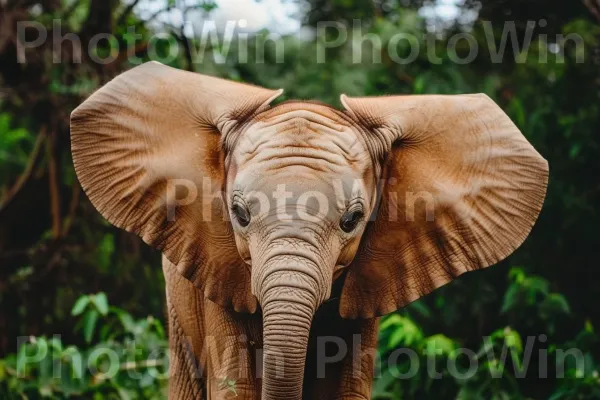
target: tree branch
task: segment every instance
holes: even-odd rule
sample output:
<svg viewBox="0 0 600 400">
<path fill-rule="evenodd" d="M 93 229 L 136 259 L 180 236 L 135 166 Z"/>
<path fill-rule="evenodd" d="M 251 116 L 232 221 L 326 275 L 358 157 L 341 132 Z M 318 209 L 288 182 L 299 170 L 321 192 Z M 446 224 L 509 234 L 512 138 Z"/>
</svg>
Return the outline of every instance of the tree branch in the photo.
<svg viewBox="0 0 600 400">
<path fill-rule="evenodd" d="M 48 161 L 49 194 L 50 196 L 50 209 L 52 220 L 52 237 L 55 239 L 59 238 L 61 234 L 61 221 L 60 198 L 59 185 L 58 181 L 56 160 L 54 152 L 54 134 L 51 134 L 47 141 L 47 146 L 46 146 Z"/>
<path fill-rule="evenodd" d="M 14 199 L 25 185 L 31 178 L 34 170 L 41 158 L 41 148 L 43 143 L 46 138 L 46 130 L 44 126 L 38 135 L 33 149 L 31 153 L 26 167 L 24 171 L 20 176 L 15 183 L 6 193 L 0 204 L 0 216 L 6 208 Z"/>
<path fill-rule="evenodd" d="M 71 199 L 67 216 L 66 217 L 63 222 L 62 231 L 61 233 L 62 237 L 66 237 L 69 232 L 76 214 L 77 208 L 79 204 L 80 194 L 81 193 L 80 188 L 78 184 L 72 184 L 72 190 Z"/>
<path fill-rule="evenodd" d="M 120 26 L 125 24 L 125 21 L 130 14 L 140 1 L 141 0 L 134 0 L 128 5 L 118 18 L 117 21 L 116 26 Z"/>
<path fill-rule="evenodd" d="M 583 0 L 584 5 L 585 5 L 590 12 L 600 21 L 600 0 Z"/>
<path fill-rule="evenodd" d="M 68 9 L 67 8 L 63 14 L 62 13 L 61 19 L 66 20 L 68 19 L 82 2 L 82 0 L 74 0 L 73 2 Z"/>
</svg>

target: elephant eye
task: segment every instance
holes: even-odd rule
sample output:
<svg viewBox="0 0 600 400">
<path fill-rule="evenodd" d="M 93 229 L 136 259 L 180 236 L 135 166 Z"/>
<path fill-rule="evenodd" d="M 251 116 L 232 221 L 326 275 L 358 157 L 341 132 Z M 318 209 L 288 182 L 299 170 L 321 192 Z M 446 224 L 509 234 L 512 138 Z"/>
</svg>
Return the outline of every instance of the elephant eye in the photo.
<svg viewBox="0 0 600 400">
<path fill-rule="evenodd" d="M 235 216 L 235 217 L 238 222 L 242 227 L 246 227 L 250 223 L 251 217 L 249 212 L 246 207 L 243 206 L 238 204 L 234 204 L 232 207 L 232 211 Z"/>
<path fill-rule="evenodd" d="M 340 221 L 340 227 L 344 232 L 349 233 L 353 231 L 357 226 L 361 219 L 363 218 L 364 214 L 361 210 L 353 210 L 351 211 L 347 211 L 342 217 Z"/>
</svg>

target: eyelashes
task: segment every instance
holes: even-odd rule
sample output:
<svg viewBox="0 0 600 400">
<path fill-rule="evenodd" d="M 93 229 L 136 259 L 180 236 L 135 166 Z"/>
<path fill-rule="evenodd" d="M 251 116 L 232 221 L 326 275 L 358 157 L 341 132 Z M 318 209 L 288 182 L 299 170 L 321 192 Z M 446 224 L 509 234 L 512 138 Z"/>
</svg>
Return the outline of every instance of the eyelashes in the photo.
<svg viewBox="0 0 600 400">
<path fill-rule="evenodd" d="M 236 203 L 231 207 L 231 211 L 235 218 L 238 223 L 243 227 L 244 227 L 248 226 L 251 220 L 251 216 L 249 211 L 247 207 L 238 203 Z"/>
<path fill-rule="evenodd" d="M 355 230 L 359 223 L 364 217 L 364 213 L 361 208 L 357 209 L 351 209 L 346 211 L 342 216 L 339 223 L 340 228 L 346 233 L 350 233 Z"/>
</svg>

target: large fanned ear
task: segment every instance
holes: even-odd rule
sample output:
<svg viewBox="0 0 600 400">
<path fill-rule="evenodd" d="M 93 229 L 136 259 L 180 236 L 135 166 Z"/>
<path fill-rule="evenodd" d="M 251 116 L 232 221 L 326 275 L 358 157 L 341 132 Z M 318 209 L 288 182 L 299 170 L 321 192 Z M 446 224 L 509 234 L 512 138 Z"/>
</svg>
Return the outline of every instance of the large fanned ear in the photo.
<svg viewBox="0 0 600 400">
<path fill-rule="evenodd" d="M 527 237 L 541 209 L 547 185 L 548 165 L 500 108 L 486 95 L 461 95 L 451 96 L 433 95 L 368 98 L 348 98 L 342 95 L 342 101 L 349 115 L 362 125 L 366 141 L 381 175 L 381 202 L 376 215 L 364 234 L 358 254 L 348 270 L 342 293 L 340 311 L 342 315 L 349 318 L 378 316 L 394 311 L 445 284 L 465 272 L 490 266 L 510 255 Z"/>
<path fill-rule="evenodd" d="M 233 306 L 236 310 L 255 312 L 256 301 L 250 292 L 249 271 L 237 253 L 230 223 L 221 198 L 224 176 L 223 156 L 221 136 L 235 130 L 278 95 L 280 91 L 269 90 L 179 70 L 151 61 L 122 74 L 94 93 L 71 114 L 71 143 L 75 169 L 82 186 L 92 203 L 107 220 L 118 227 L 137 234 L 147 243 L 161 250 L 183 275 L 204 291 L 207 297 L 224 306 Z"/>
</svg>

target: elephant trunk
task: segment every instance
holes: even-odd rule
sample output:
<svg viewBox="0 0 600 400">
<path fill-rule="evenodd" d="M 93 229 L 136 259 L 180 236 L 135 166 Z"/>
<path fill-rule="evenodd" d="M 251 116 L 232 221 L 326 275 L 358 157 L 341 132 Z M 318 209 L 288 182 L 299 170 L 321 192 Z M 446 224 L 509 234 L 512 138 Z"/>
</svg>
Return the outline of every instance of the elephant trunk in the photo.
<svg viewBox="0 0 600 400">
<path fill-rule="evenodd" d="M 311 323 L 316 309 L 323 298 L 323 286 L 319 284 L 318 269 L 309 262 L 303 263 L 287 263 L 282 260 L 262 269 L 258 293 L 263 312 L 263 353 L 262 398 L 269 400 L 281 399 L 301 400 L 307 348 Z"/>
<path fill-rule="evenodd" d="M 287 300 L 274 300 L 266 304 L 266 309 L 263 316 L 263 383 L 262 391 L 264 399 L 271 400 L 280 399 L 301 400 L 305 363 L 312 313 L 311 307 L 291 301 Z"/>
</svg>

